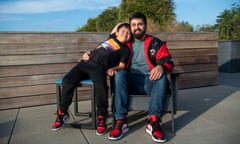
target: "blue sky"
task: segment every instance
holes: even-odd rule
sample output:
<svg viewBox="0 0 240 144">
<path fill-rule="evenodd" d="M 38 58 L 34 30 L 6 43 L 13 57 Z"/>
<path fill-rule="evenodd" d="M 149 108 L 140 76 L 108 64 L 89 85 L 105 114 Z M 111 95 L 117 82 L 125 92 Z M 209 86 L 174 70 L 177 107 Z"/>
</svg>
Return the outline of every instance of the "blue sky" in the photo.
<svg viewBox="0 0 240 144">
<path fill-rule="evenodd" d="M 75 31 L 79 27 L 83 26 L 89 18 L 93 18 L 97 16 L 108 7 L 119 6 L 121 0 L 0 0 L 0 31 L 28 31 L 53 32 L 57 31 L 66 32 Z M 215 24 L 217 16 L 221 14 L 225 9 L 231 9 L 231 4 L 235 3 L 239 4 L 240 0 L 174 0 L 175 4 L 175 11 L 177 21 L 181 22 L 182 21 L 188 22 L 195 27 L 198 25 L 207 24 Z"/>
</svg>

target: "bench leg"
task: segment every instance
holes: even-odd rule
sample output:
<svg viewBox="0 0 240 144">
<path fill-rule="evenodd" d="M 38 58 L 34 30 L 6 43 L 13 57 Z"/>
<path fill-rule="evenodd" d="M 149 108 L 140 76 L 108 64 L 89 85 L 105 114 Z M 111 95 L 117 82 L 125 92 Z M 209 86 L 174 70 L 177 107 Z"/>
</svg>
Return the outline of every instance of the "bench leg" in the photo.
<svg viewBox="0 0 240 144">
<path fill-rule="evenodd" d="M 176 76 L 172 76 L 171 79 L 171 95 L 172 93 L 171 102 L 171 112 L 172 130 L 173 134 L 175 131 L 175 121 L 174 114 L 176 114 L 177 100 L 177 89 L 178 89 L 177 87 Z"/>
<path fill-rule="evenodd" d="M 89 112 L 79 112 L 78 109 L 78 100 L 77 87 L 74 91 L 74 115 L 79 116 L 86 116 L 91 117 L 91 113 Z"/>
<path fill-rule="evenodd" d="M 91 99 L 92 113 L 92 119 L 93 127 L 95 130 L 97 126 L 96 125 L 96 107 L 95 96 L 94 85 L 92 85 L 91 88 Z"/>
<path fill-rule="evenodd" d="M 56 84 L 56 92 L 57 106 L 57 110 L 60 109 L 61 93 L 61 85 L 60 84 Z"/>
<path fill-rule="evenodd" d="M 74 114 L 77 116 L 86 116 L 91 117 L 91 123 L 85 123 L 75 124 L 72 126 L 79 128 L 85 128 L 96 129 L 96 107 L 95 102 L 94 87 L 95 86 L 91 85 L 91 112 L 79 112 L 78 109 L 78 101 L 77 88 L 75 89 L 74 94 Z"/>
</svg>

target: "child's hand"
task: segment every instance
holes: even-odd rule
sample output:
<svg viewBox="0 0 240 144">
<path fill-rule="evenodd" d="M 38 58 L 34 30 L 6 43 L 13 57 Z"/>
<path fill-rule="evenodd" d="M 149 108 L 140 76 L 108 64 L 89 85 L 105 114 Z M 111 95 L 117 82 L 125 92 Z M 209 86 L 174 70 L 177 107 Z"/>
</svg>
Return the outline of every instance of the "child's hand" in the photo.
<svg viewBox="0 0 240 144">
<path fill-rule="evenodd" d="M 107 74 L 110 76 L 113 76 L 117 71 L 113 69 L 112 70 L 111 68 L 107 70 Z"/>
<path fill-rule="evenodd" d="M 81 59 L 80 58 L 80 62 L 82 60 L 87 61 L 89 60 L 89 57 L 90 51 L 88 51 L 83 54 Z"/>
</svg>

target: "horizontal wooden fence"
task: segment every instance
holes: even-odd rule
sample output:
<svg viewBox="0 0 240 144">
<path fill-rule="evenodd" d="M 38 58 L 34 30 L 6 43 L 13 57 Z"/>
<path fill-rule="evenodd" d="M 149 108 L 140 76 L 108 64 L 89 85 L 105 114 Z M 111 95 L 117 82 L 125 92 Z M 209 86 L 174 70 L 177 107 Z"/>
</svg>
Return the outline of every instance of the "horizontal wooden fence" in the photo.
<svg viewBox="0 0 240 144">
<path fill-rule="evenodd" d="M 85 51 L 93 49 L 95 46 L 108 37 L 108 33 L 70 33 L 60 32 L 48 33 L 44 32 L 38 33 L 17 33 L 10 32 L 12 33 L 0 33 L 0 110 L 13 108 L 51 104 L 56 103 L 55 79 L 62 77 L 75 65 L 77 61 Z M 176 70 L 184 71 L 184 73 L 179 79 L 179 89 L 216 85 L 218 80 L 218 63 L 218 50 L 217 33 L 151 33 L 154 35 L 167 42 L 167 44 L 172 55 Z M 89 98 L 89 89 L 85 88 L 80 89 L 79 97 L 81 100 Z"/>
</svg>

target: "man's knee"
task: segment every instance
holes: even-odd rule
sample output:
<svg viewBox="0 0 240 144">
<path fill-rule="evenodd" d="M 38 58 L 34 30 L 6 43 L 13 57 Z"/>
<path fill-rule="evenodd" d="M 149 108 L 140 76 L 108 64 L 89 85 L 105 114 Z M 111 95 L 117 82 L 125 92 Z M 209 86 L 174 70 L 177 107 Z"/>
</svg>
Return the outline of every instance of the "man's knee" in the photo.
<svg viewBox="0 0 240 144">
<path fill-rule="evenodd" d="M 168 81 L 167 74 L 165 72 L 159 80 L 165 83 L 166 82 Z"/>
<path fill-rule="evenodd" d="M 163 76 L 158 80 L 155 82 L 156 86 L 160 89 L 168 87 L 168 81 L 167 74 L 163 74 L 165 75 L 161 75 Z"/>
</svg>

